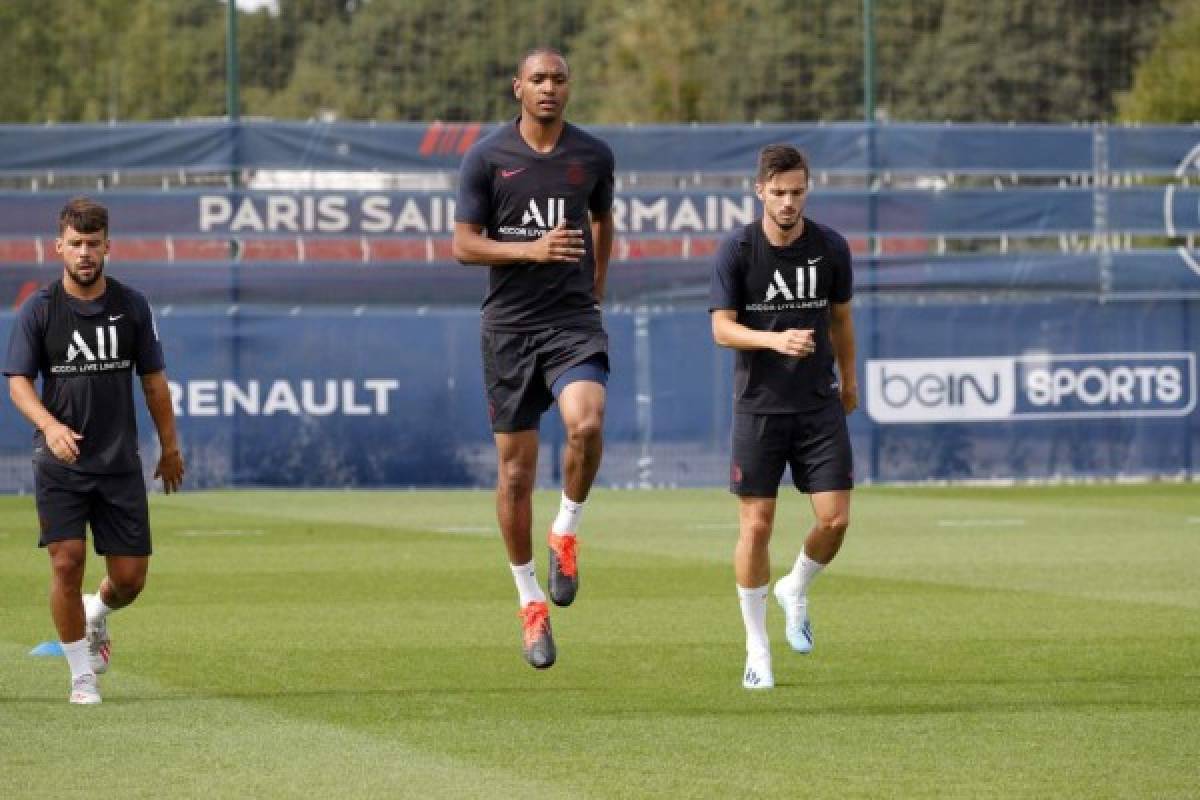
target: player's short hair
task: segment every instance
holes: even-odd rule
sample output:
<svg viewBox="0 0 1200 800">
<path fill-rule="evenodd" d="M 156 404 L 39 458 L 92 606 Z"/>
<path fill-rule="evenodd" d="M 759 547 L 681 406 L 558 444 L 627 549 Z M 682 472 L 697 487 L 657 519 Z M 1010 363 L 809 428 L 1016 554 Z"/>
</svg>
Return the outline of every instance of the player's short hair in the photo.
<svg viewBox="0 0 1200 800">
<path fill-rule="evenodd" d="M 60 211 L 58 222 L 58 229 L 60 234 L 69 227 L 80 233 L 91 233 L 102 232 L 107 233 L 109 225 L 107 208 L 86 196 L 77 196 L 69 200 Z"/>
<path fill-rule="evenodd" d="M 798 169 L 804 171 L 807 177 L 811 177 L 807 156 L 800 150 L 790 144 L 772 144 L 765 147 L 760 151 L 756 179 L 757 183 L 765 183 L 778 174 Z"/>
<path fill-rule="evenodd" d="M 567 72 L 569 77 L 570 69 L 566 59 L 562 52 L 555 48 L 548 46 L 537 46 L 525 52 L 517 63 L 516 76 L 521 77 L 524 68 L 527 62 L 535 56 L 542 55 L 548 55 L 556 57 L 562 60 L 567 67 Z"/>
</svg>

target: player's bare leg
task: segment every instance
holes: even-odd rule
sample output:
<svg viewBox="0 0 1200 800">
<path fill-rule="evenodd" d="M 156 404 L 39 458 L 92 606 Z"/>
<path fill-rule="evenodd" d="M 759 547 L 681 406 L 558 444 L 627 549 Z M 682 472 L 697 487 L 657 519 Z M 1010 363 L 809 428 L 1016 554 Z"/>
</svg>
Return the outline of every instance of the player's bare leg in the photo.
<svg viewBox="0 0 1200 800">
<path fill-rule="evenodd" d="M 496 433 L 494 437 L 497 449 L 498 467 L 496 497 L 497 518 L 510 562 L 515 565 L 527 563 L 532 560 L 531 534 L 532 524 L 532 495 L 535 479 L 538 454 L 538 431 L 531 430 L 512 433 Z"/>
<path fill-rule="evenodd" d="M 605 385 L 593 381 L 579 380 L 566 385 L 559 394 L 558 403 L 566 434 L 566 441 L 563 451 L 563 490 L 559 510 L 552 524 L 548 539 L 549 549 L 549 594 L 556 605 L 565 606 L 572 602 L 578 590 L 579 580 L 577 561 L 577 535 L 584 504 L 599 468 L 603 451 L 603 428 L 606 394 Z"/>
<path fill-rule="evenodd" d="M 773 688 L 774 682 L 766 623 L 767 594 L 770 577 L 769 544 L 772 533 L 776 507 L 776 498 L 741 497 L 739 507 L 739 534 L 734 557 L 735 577 L 738 588 L 739 602 L 746 631 L 747 658 L 743 678 L 743 687 L 749 689 Z"/>
<path fill-rule="evenodd" d="M 807 610 L 807 594 L 809 586 L 822 569 L 831 562 L 840 550 L 849 522 L 850 490 L 813 493 L 810 498 L 814 514 L 814 523 L 805 541 L 804 547 L 791 572 L 776 583 L 775 595 L 785 613 L 787 638 L 793 649 L 801 653 L 810 653 L 813 645 L 812 629 Z"/>
<path fill-rule="evenodd" d="M 96 594 L 84 595 L 84 608 L 86 615 L 86 634 L 92 667 L 98 675 L 107 671 L 111 656 L 111 641 L 107 628 L 107 617 L 111 612 L 128 606 L 139 596 L 145 584 L 149 560 L 146 556 L 106 556 L 106 574 Z"/>
<path fill-rule="evenodd" d="M 497 517 L 519 596 L 523 649 L 526 660 L 535 668 L 544 669 L 552 665 L 556 657 L 545 596 L 537 582 L 532 555 L 532 494 L 535 480 L 538 452 L 538 434 L 536 430 L 511 433 L 495 433 L 498 462 L 496 505 Z"/>
<path fill-rule="evenodd" d="M 65 643 L 78 641 L 84 637 L 85 621 L 82 599 L 82 584 L 85 570 L 86 554 L 85 541 L 80 538 L 49 543 L 47 549 L 51 564 L 50 604 L 52 617 L 61 641 Z"/>
<path fill-rule="evenodd" d="M 563 476 L 564 490 L 568 497 L 579 504 L 585 501 L 599 469 L 603 451 L 603 428 L 607 390 L 603 384 L 582 380 L 571 383 L 564 387 L 558 399 L 559 409 L 567 436 L 563 452 Z"/>
<path fill-rule="evenodd" d="M 91 667 L 85 635 L 85 619 L 82 596 L 82 588 L 86 559 L 85 541 L 80 538 L 49 543 L 47 550 L 51 564 L 50 604 L 51 612 L 72 676 L 71 704 L 95 704 L 101 702 L 95 672 Z"/>
<path fill-rule="evenodd" d="M 804 552 L 810 559 L 823 565 L 829 564 L 840 550 L 849 524 L 849 515 L 851 491 L 847 490 L 814 493 L 809 496 L 814 514 L 814 523 L 805 541 Z"/>
</svg>

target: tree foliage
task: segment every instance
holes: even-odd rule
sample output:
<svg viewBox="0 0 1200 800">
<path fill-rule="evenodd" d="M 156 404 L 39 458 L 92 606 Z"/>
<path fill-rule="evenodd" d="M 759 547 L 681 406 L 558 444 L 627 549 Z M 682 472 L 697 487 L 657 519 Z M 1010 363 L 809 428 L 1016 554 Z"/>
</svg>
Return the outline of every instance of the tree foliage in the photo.
<svg viewBox="0 0 1200 800">
<path fill-rule="evenodd" d="M 574 74 L 572 117 L 592 123 L 809 121 L 863 118 L 863 3 L 821 3 L 810 0 L 511 0 L 279 0 L 277 12 L 240 13 L 238 47 L 242 114 L 292 119 L 332 116 L 340 119 L 491 121 L 516 113 L 509 84 L 518 56 L 533 45 L 555 45 L 566 52 Z M 892 120 L 1061 122 L 1112 119 L 1119 96 L 1123 116 L 1147 120 L 1196 119 L 1200 0 L 875 0 L 877 107 Z M 0 42 L 10 57 L 7 79 L 0 84 L 0 119 L 10 122 L 129 120 L 224 115 L 226 4 L 216 0 L 9 0 L 0 5 Z M 1131 92 L 1135 67 L 1150 48 Z"/>
<path fill-rule="evenodd" d="M 1136 71 L 1132 89 L 1119 98 L 1120 117 L 1123 121 L 1153 123 L 1194 123 L 1200 121 L 1200 0 L 1183 0 L 1174 7 L 1174 20 L 1162 29 L 1162 34 L 1149 55 Z"/>
</svg>

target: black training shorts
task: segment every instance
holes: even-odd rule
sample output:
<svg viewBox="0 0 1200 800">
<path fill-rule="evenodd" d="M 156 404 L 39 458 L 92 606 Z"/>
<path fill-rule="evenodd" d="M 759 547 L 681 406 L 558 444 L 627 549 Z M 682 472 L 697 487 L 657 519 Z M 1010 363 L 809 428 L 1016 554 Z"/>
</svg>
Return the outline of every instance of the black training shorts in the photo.
<svg viewBox="0 0 1200 800">
<path fill-rule="evenodd" d="M 95 553 L 104 556 L 148 556 L 152 552 L 146 488 L 142 474 L 136 471 L 112 474 L 82 473 L 53 462 L 34 461 L 36 505 L 41 529 L 39 545 L 44 547 L 53 542 L 75 539 L 85 539 L 85 524 L 91 528 Z"/>
<path fill-rule="evenodd" d="M 815 411 L 790 414 L 768 414 L 734 413 L 730 491 L 737 495 L 751 497 L 776 497 L 785 466 L 790 466 L 795 487 L 804 494 L 853 489 L 853 461 L 845 414 L 840 403 L 835 402 Z"/>
<path fill-rule="evenodd" d="M 607 334 L 602 330 L 577 330 L 553 328 L 534 332 L 506 332 L 483 329 L 481 346 L 489 415 L 493 432 L 506 433 L 537 429 L 541 416 L 555 400 L 550 387 L 561 374 L 572 367 L 594 358 L 602 358 L 607 369 Z"/>
</svg>

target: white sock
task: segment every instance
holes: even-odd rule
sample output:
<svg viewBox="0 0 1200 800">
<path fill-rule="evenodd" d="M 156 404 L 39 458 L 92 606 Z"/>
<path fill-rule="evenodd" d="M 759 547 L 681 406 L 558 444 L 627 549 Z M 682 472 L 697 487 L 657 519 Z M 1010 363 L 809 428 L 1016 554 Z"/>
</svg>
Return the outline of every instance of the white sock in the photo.
<svg viewBox="0 0 1200 800">
<path fill-rule="evenodd" d="M 95 594 L 85 595 L 84 600 L 84 608 L 87 621 L 91 623 L 100 621 L 107 617 L 113 610 L 104 603 L 98 590 Z"/>
<path fill-rule="evenodd" d="M 545 602 L 545 596 L 537 581 L 536 572 L 534 562 L 531 561 L 523 565 L 510 565 L 519 595 L 519 602 L 522 607 L 531 602 Z"/>
<path fill-rule="evenodd" d="M 558 535 L 576 535 L 584 506 L 583 502 L 576 503 L 568 498 L 564 492 L 561 496 L 560 507 L 551 527 L 551 532 Z"/>
<path fill-rule="evenodd" d="M 770 657 L 769 640 L 766 627 L 767 598 L 769 585 L 755 588 L 745 588 L 738 586 L 739 601 L 746 632 L 746 647 L 748 655 Z"/>
<path fill-rule="evenodd" d="M 822 564 L 811 559 L 802 551 L 796 560 L 792 571 L 782 579 L 787 582 L 788 588 L 793 589 L 801 595 L 806 595 L 810 584 L 826 565 Z"/>
<path fill-rule="evenodd" d="M 87 674 L 94 674 L 90 662 L 87 638 L 74 642 L 62 642 L 61 645 L 71 672 L 72 680 Z"/>
</svg>

